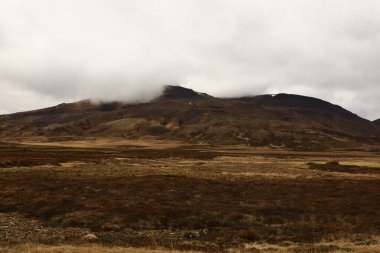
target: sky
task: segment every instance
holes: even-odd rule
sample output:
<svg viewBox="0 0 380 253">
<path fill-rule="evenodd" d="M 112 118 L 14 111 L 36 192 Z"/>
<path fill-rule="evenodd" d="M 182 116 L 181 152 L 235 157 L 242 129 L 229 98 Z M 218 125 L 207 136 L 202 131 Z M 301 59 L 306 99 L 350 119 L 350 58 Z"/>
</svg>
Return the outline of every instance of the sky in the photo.
<svg viewBox="0 0 380 253">
<path fill-rule="evenodd" d="M 317 97 L 342 106 L 363 117 L 372 120 L 380 117 L 380 1 L 372 0 L 163 0 L 0 0 L 0 114 L 29 110 L 90 98 L 108 101 L 145 102 L 159 95 L 164 85 L 180 85 L 215 96 L 228 97 L 282 93 L 290 93 Z"/>
</svg>

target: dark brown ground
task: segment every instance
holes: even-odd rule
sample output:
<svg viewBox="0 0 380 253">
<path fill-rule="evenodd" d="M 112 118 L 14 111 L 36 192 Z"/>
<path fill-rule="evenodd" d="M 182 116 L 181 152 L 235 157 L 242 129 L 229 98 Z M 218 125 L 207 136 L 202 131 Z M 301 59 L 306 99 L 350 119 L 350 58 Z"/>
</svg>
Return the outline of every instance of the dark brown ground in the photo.
<svg viewBox="0 0 380 253">
<path fill-rule="evenodd" d="M 182 249 L 195 249 L 219 251 L 230 248 L 240 248 L 252 244 L 268 244 L 281 246 L 318 244 L 327 241 L 335 245 L 332 249 L 339 249 L 338 240 L 348 240 L 354 245 L 379 243 L 380 227 L 380 158 L 377 152 L 293 153 L 264 150 L 230 150 L 226 148 L 182 147 L 167 149 L 124 147 L 102 149 L 45 147 L 3 144 L 0 148 L 0 241 L 4 243 L 26 243 L 30 242 L 56 244 L 66 243 L 82 245 L 85 234 L 93 233 L 97 238 L 93 241 L 107 245 L 136 246 L 161 246 Z M 13 226 L 17 222 L 26 225 Z"/>
</svg>

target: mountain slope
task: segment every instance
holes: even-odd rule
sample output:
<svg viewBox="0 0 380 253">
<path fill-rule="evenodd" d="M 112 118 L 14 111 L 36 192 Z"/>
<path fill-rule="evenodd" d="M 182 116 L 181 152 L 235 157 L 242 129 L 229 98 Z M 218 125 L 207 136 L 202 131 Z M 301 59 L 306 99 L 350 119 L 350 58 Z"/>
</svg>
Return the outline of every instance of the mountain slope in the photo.
<svg viewBox="0 0 380 253">
<path fill-rule="evenodd" d="M 55 136 L 116 136 L 128 138 L 139 138 L 149 136 L 162 139 L 178 140 L 188 142 L 218 144 L 246 144 L 255 146 L 270 145 L 284 146 L 293 149 L 309 150 L 351 146 L 366 143 L 380 143 L 380 130 L 375 123 L 366 120 L 336 105 L 314 98 L 287 94 L 267 95 L 229 99 L 216 98 L 211 96 L 178 86 L 168 86 L 162 95 L 149 103 L 129 104 L 117 102 L 113 103 L 93 103 L 86 101 L 69 104 L 62 104 L 54 107 L 33 111 L 0 116 L 0 137 Z"/>
</svg>

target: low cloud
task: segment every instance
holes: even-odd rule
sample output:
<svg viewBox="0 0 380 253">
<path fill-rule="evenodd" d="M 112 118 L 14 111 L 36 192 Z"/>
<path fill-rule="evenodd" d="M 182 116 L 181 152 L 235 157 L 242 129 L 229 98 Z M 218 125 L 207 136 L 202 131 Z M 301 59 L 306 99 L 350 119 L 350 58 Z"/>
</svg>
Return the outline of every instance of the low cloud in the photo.
<svg viewBox="0 0 380 253">
<path fill-rule="evenodd" d="M 69 102 L 89 98 L 134 102 L 150 100 L 161 92 L 163 85 L 178 84 L 217 96 L 228 97 L 269 93 L 294 93 L 317 97 L 339 104 L 364 117 L 374 119 L 380 117 L 380 101 L 377 97 L 380 93 L 380 3 L 376 0 L 323 0 L 319 1 L 229 0 L 66 0 L 0 0 L 0 87 L 2 91 L 0 101 L 0 113 L 34 109 L 62 102 Z"/>
</svg>

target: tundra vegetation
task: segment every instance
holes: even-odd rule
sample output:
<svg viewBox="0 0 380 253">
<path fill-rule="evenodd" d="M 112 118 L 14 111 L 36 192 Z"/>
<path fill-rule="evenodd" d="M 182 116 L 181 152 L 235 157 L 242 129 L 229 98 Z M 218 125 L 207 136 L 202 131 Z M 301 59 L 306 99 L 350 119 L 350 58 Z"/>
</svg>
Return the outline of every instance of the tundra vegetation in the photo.
<svg viewBox="0 0 380 253">
<path fill-rule="evenodd" d="M 75 140 L 55 142 L 35 138 L 0 144 L 0 252 L 155 252 L 180 251 L 227 252 L 378 252 L 380 245 L 380 150 L 374 146 L 355 149 L 338 149 L 327 152 L 292 151 L 271 147 L 186 145 L 175 142 L 146 140 L 142 141 L 79 138 Z"/>
</svg>

